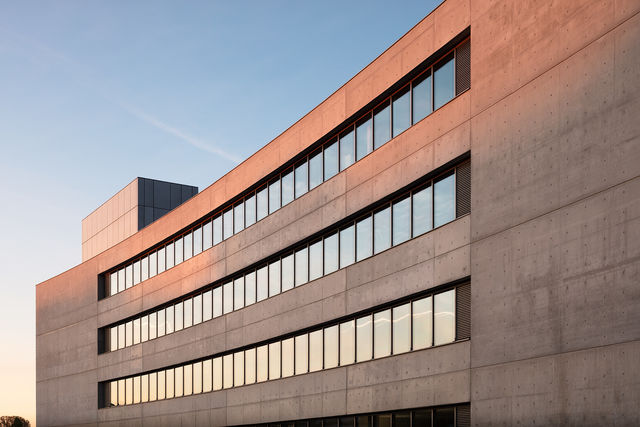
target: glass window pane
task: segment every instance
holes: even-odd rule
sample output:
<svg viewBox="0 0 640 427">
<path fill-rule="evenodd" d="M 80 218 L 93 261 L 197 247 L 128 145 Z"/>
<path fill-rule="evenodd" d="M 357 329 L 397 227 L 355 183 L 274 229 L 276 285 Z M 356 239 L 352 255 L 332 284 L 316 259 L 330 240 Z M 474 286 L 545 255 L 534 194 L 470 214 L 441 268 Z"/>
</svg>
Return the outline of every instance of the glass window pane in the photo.
<svg viewBox="0 0 640 427">
<path fill-rule="evenodd" d="M 269 296 L 273 296 L 279 294 L 281 288 L 281 284 L 280 259 L 269 264 Z"/>
<path fill-rule="evenodd" d="M 141 260 L 141 281 L 147 280 L 149 277 L 149 256 L 145 257 Z"/>
<path fill-rule="evenodd" d="M 110 393 L 109 404 L 108 406 L 117 406 L 118 404 L 118 385 L 117 381 L 111 381 L 109 384 L 109 389 Z"/>
<path fill-rule="evenodd" d="M 133 284 L 136 285 L 141 281 L 140 261 L 137 261 L 133 263 Z"/>
<path fill-rule="evenodd" d="M 118 332 L 118 328 L 117 326 L 115 327 L 109 328 L 110 334 L 110 351 L 116 351 L 118 348 L 118 335 L 117 330 Z"/>
<path fill-rule="evenodd" d="M 184 366 L 184 388 L 183 395 L 186 396 L 193 394 L 193 366 L 192 364 L 188 364 Z"/>
<path fill-rule="evenodd" d="M 158 274 L 163 272 L 167 269 L 166 262 L 165 247 L 163 247 L 158 250 L 157 254 L 158 258 Z"/>
<path fill-rule="evenodd" d="M 126 289 L 127 289 L 133 286 L 133 265 L 129 265 L 125 267 L 125 277 Z"/>
<path fill-rule="evenodd" d="M 233 354 L 234 358 L 233 364 L 234 368 L 234 376 L 233 383 L 235 387 L 240 386 L 244 384 L 244 352 L 240 351 Z"/>
<path fill-rule="evenodd" d="M 431 68 L 429 70 L 412 82 L 412 103 L 413 123 L 416 123 L 431 113 L 432 104 L 431 101 Z"/>
<path fill-rule="evenodd" d="M 158 379 L 157 374 L 158 373 L 154 372 L 149 374 L 149 401 L 153 401 L 157 400 L 158 396 Z"/>
<path fill-rule="evenodd" d="M 184 328 L 191 327 L 193 324 L 193 301 L 191 297 L 183 302 L 184 316 Z"/>
<path fill-rule="evenodd" d="M 372 316 L 370 315 L 356 319 L 356 352 L 357 362 L 369 360 L 372 358 Z"/>
<path fill-rule="evenodd" d="M 174 331 L 178 331 L 183 329 L 184 325 L 183 308 L 183 302 L 179 302 L 174 305 L 174 314 L 175 318 L 174 323 Z"/>
<path fill-rule="evenodd" d="M 265 265 L 257 270 L 257 301 L 265 300 L 268 296 L 268 267 Z"/>
<path fill-rule="evenodd" d="M 433 86 L 434 94 L 434 110 L 439 108 L 454 97 L 454 62 L 453 53 L 449 57 L 439 62 L 434 68 L 434 82 Z"/>
<path fill-rule="evenodd" d="M 280 378 L 281 370 L 281 354 L 280 341 L 268 344 L 269 350 L 269 379 L 271 380 Z"/>
<path fill-rule="evenodd" d="M 223 315 L 233 311 L 233 282 L 228 282 L 223 285 Z"/>
<path fill-rule="evenodd" d="M 165 309 L 165 334 L 169 334 L 174 332 L 174 306 L 170 306 Z"/>
<path fill-rule="evenodd" d="M 432 206 L 431 208 L 432 201 L 431 186 L 430 186 L 413 193 L 412 213 L 413 217 L 413 236 L 415 237 L 432 229 Z"/>
<path fill-rule="evenodd" d="M 310 190 L 321 184 L 323 181 L 323 166 L 322 151 L 318 150 L 310 156 L 309 161 L 309 188 Z"/>
<path fill-rule="evenodd" d="M 431 418 L 431 409 L 422 409 L 420 410 L 413 411 L 413 427 L 432 427 Z"/>
<path fill-rule="evenodd" d="M 294 338 L 290 338 L 282 341 L 282 377 L 288 377 L 294 375 Z"/>
<path fill-rule="evenodd" d="M 388 207 L 374 213 L 374 253 L 378 253 L 389 248 L 391 243 L 390 216 L 390 208 Z"/>
<path fill-rule="evenodd" d="M 323 150 L 324 160 L 324 180 L 327 180 L 332 177 L 338 173 L 338 142 L 334 141 L 325 145 Z"/>
<path fill-rule="evenodd" d="M 203 316 L 202 307 L 203 309 L 202 298 L 202 294 L 198 294 L 200 295 L 196 295 L 193 299 L 193 325 L 197 324 L 202 323 Z"/>
<path fill-rule="evenodd" d="M 308 168 L 306 161 L 295 166 L 295 197 L 297 198 L 305 194 L 308 190 Z"/>
<path fill-rule="evenodd" d="M 393 354 L 398 354 L 410 351 L 411 349 L 411 315 L 410 302 L 397 307 L 393 307 Z"/>
<path fill-rule="evenodd" d="M 340 417 L 339 422 L 340 427 L 355 427 L 354 424 L 354 417 L 352 416 L 348 416 L 344 417 Z"/>
<path fill-rule="evenodd" d="M 374 111 L 374 150 L 380 147 L 390 140 L 390 126 L 391 122 L 390 111 L 390 106 L 389 101 L 387 101 L 375 110 Z"/>
<path fill-rule="evenodd" d="M 125 396 L 125 401 L 127 405 L 129 405 L 133 403 L 133 378 L 126 378 L 125 381 L 125 389 L 126 387 Z"/>
<path fill-rule="evenodd" d="M 268 345 L 264 345 L 257 348 L 257 381 L 260 382 L 266 381 L 268 378 Z"/>
<path fill-rule="evenodd" d="M 357 261 L 360 261 L 371 256 L 372 254 L 372 218 L 373 217 L 369 216 L 360 220 L 356 224 L 356 257 Z"/>
<path fill-rule="evenodd" d="M 222 301 L 222 286 L 219 286 L 213 289 L 213 316 L 214 318 L 222 315 L 223 302 Z"/>
<path fill-rule="evenodd" d="M 376 427 L 391 427 L 391 414 L 378 414 L 373 416 L 373 426 Z"/>
<path fill-rule="evenodd" d="M 347 131 L 340 135 L 340 169 L 341 171 L 345 169 L 354 163 L 355 159 L 354 135 L 353 126 Z"/>
<path fill-rule="evenodd" d="M 295 286 L 302 285 L 308 281 L 308 258 L 307 247 L 305 247 L 300 249 L 295 252 Z"/>
<path fill-rule="evenodd" d="M 174 370 L 174 377 L 175 385 L 174 389 L 175 391 L 174 395 L 175 397 L 179 397 L 183 396 L 184 392 L 184 369 L 181 365 L 180 367 L 176 367 Z"/>
<path fill-rule="evenodd" d="M 121 324 L 117 326 L 118 330 L 118 349 L 120 349 L 124 348 L 126 344 L 125 341 L 125 324 Z"/>
<path fill-rule="evenodd" d="M 229 238 L 233 235 L 233 210 L 230 208 L 224 212 L 223 215 L 223 239 L 226 239 L 225 240 Z"/>
<path fill-rule="evenodd" d="M 113 295 L 117 293 L 118 291 L 117 276 L 117 272 L 110 274 L 110 295 Z"/>
<path fill-rule="evenodd" d="M 282 273 L 281 271 L 282 292 L 294 288 L 294 257 L 293 253 L 281 258 L 281 265 Z"/>
<path fill-rule="evenodd" d="M 223 368 L 222 357 L 213 358 L 212 366 L 213 372 L 212 377 L 213 375 L 213 389 L 214 391 L 222 389 L 223 381 Z"/>
<path fill-rule="evenodd" d="M 335 271 L 339 268 L 339 262 L 338 258 L 339 254 L 338 247 L 338 232 L 324 238 L 324 275 L 329 274 Z"/>
<path fill-rule="evenodd" d="M 366 119 L 357 124 L 356 129 L 356 148 L 357 160 L 359 160 L 366 156 L 369 153 L 373 151 L 373 128 L 371 116 L 369 115 Z"/>
<path fill-rule="evenodd" d="M 438 345 L 455 341 L 455 290 L 451 290 L 446 292 L 434 295 L 434 344 Z"/>
<path fill-rule="evenodd" d="M 282 201 L 282 207 L 294 200 L 294 173 L 292 168 L 290 171 L 282 175 L 281 181 Z"/>
<path fill-rule="evenodd" d="M 322 249 L 323 245 L 322 239 L 309 246 L 309 280 L 313 280 L 318 278 L 323 275 L 323 253 Z"/>
<path fill-rule="evenodd" d="M 120 379 L 122 380 L 118 380 L 118 386 L 117 384 L 118 392 L 118 406 L 125 405 L 125 393 L 126 395 L 125 386 L 125 379 Z"/>
<path fill-rule="evenodd" d="M 244 229 L 244 204 L 245 203 L 241 202 L 234 206 L 234 233 L 238 233 Z"/>
<path fill-rule="evenodd" d="M 455 179 L 453 174 L 452 174 L 434 183 L 434 226 L 437 227 L 455 219 Z"/>
<path fill-rule="evenodd" d="M 121 292 L 125 290 L 126 281 L 125 280 L 125 269 L 123 268 L 118 271 L 118 292 Z"/>
<path fill-rule="evenodd" d="M 203 363 L 201 362 L 197 362 L 193 364 L 193 394 L 198 394 L 202 393 L 202 379 L 203 381 L 202 374 L 202 367 Z"/>
<path fill-rule="evenodd" d="M 176 239 L 174 243 L 175 259 L 175 265 L 177 265 L 183 262 L 184 258 L 184 244 L 182 236 L 181 238 Z"/>
<path fill-rule="evenodd" d="M 159 327 L 158 322 L 158 313 L 154 312 L 149 314 L 149 339 L 154 339 L 158 337 L 159 335 L 158 331 Z M 162 324 L 164 325 L 164 318 Z"/>
<path fill-rule="evenodd" d="M 407 86 L 395 95 L 394 95 L 392 104 L 393 124 L 393 137 L 397 136 L 409 127 L 411 123 L 410 108 L 410 99 L 409 84 Z"/>
<path fill-rule="evenodd" d="M 394 202 L 392 207 L 393 213 L 392 211 L 393 224 L 392 228 L 393 232 L 393 245 L 399 244 L 407 240 L 411 237 L 411 219 L 410 215 L 411 205 L 411 200 L 409 196 L 404 198 L 404 199 Z"/>
<path fill-rule="evenodd" d="M 332 368 L 338 366 L 339 355 L 338 352 L 338 325 L 335 325 L 324 329 L 324 369 Z"/>
<path fill-rule="evenodd" d="M 245 200 L 245 215 L 246 227 L 248 227 L 256 222 L 256 196 L 253 194 Z"/>
<path fill-rule="evenodd" d="M 257 191 L 257 219 L 258 221 L 262 219 L 268 215 L 268 189 L 266 186 Z"/>
<path fill-rule="evenodd" d="M 149 337 L 149 320 L 148 315 L 146 315 L 141 318 L 141 342 L 145 342 L 148 341 Z"/>
<path fill-rule="evenodd" d="M 203 250 L 206 250 L 212 247 L 213 242 L 212 237 L 213 239 L 212 230 L 212 221 L 209 221 L 204 224 L 202 232 L 202 242 Z"/>
<path fill-rule="evenodd" d="M 344 322 L 340 324 L 340 365 L 342 366 L 351 364 L 355 362 L 355 320 L 349 320 L 351 321 Z"/>
<path fill-rule="evenodd" d="M 127 347 L 132 345 L 133 343 L 133 323 L 134 322 L 130 321 L 125 323 L 125 344 Z"/>
<path fill-rule="evenodd" d="M 174 369 L 168 369 L 165 371 L 166 389 L 166 398 L 169 399 L 174 397 L 175 396 L 174 385 L 175 387 L 174 376 Z"/>
<path fill-rule="evenodd" d="M 245 384 L 252 384 L 256 382 L 256 348 L 252 348 L 245 351 Z"/>
<path fill-rule="evenodd" d="M 212 359 L 208 359 L 203 361 L 203 369 L 202 367 L 203 373 L 202 377 L 203 379 L 203 392 L 210 392 L 212 389 L 212 380 L 213 376 L 212 363 Z"/>
<path fill-rule="evenodd" d="M 203 321 L 207 321 L 211 319 L 212 319 L 213 315 L 212 306 L 212 296 L 213 292 L 214 291 L 210 290 L 203 294 Z"/>
<path fill-rule="evenodd" d="M 325 418 L 323 421 L 323 427 L 338 427 L 338 418 L 332 418 L 334 417 L 330 418 Z"/>
<path fill-rule="evenodd" d="M 397 412 L 393 414 L 393 427 L 411 427 L 411 413 L 407 411 L 405 412 Z"/>
<path fill-rule="evenodd" d="M 298 375 L 308 372 L 308 334 L 304 334 L 295 337 L 295 374 Z"/>
<path fill-rule="evenodd" d="M 255 270 L 245 275 L 245 304 L 248 305 L 254 304 L 256 301 L 256 275 Z"/>
<path fill-rule="evenodd" d="M 356 226 L 352 225 L 348 227 L 340 230 L 340 268 L 343 268 L 355 262 L 355 227 Z"/>
<path fill-rule="evenodd" d="M 193 255 L 193 240 L 192 233 L 190 232 L 185 235 L 183 239 L 184 251 L 184 260 L 186 260 L 192 257 Z"/>
<path fill-rule="evenodd" d="M 141 322 L 139 318 L 134 320 L 133 321 L 133 344 L 139 344 L 141 339 L 140 332 L 140 328 Z"/>
<path fill-rule="evenodd" d="M 213 219 L 213 245 L 217 245 L 218 244 L 222 241 L 223 233 L 222 215 L 219 215 Z"/>
<path fill-rule="evenodd" d="M 309 372 L 312 372 L 320 370 L 323 368 L 323 330 L 320 330 L 309 333 Z"/>
<path fill-rule="evenodd" d="M 377 358 L 387 356 L 391 354 L 391 310 L 386 310 L 374 314 L 374 357 Z"/>
<path fill-rule="evenodd" d="M 149 270 L 149 277 L 153 277 L 158 274 L 157 273 L 157 258 L 158 252 L 155 251 L 148 256 Z"/>
<path fill-rule="evenodd" d="M 270 214 L 274 212 L 279 209 L 280 209 L 281 205 L 281 195 L 280 182 L 279 178 L 269 183 L 269 212 Z"/>
<path fill-rule="evenodd" d="M 164 370 L 162 371 L 157 372 L 157 398 L 158 400 L 162 400 L 166 398 L 166 373 Z"/>
<path fill-rule="evenodd" d="M 238 310 L 244 307 L 244 287 L 245 289 L 244 281 L 244 277 L 242 276 L 234 279 L 234 310 Z"/>
<path fill-rule="evenodd" d="M 455 427 L 455 422 L 454 409 L 452 406 L 447 408 L 438 408 L 434 410 L 434 416 L 433 418 L 434 426 L 443 427 Z"/>
</svg>

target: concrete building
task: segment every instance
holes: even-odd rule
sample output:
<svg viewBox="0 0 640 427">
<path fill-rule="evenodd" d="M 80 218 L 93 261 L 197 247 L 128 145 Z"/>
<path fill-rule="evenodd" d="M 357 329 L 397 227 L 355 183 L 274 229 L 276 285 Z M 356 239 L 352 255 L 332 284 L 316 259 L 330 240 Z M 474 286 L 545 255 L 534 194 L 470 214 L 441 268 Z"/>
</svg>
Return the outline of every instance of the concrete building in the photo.
<svg viewBox="0 0 640 427">
<path fill-rule="evenodd" d="M 218 425 L 349 426 L 640 425 L 640 53 L 640 3 L 636 1 L 542 1 L 538 2 L 447 0 L 331 96 L 231 172 L 156 221 L 87 259 L 82 264 L 37 286 L 37 418 L 39 426 Z"/>
</svg>

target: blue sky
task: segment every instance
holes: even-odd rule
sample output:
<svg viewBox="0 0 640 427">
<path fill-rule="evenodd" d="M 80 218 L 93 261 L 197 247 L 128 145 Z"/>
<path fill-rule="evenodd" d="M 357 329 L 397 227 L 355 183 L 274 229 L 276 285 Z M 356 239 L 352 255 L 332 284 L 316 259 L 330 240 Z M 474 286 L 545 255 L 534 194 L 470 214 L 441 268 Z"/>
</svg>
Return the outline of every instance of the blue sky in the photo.
<svg viewBox="0 0 640 427">
<path fill-rule="evenodd" d="M 80 220 L 137 176 L 180 182 L 205 188 L 294 123 L 353 76 L 423 18 L 440 1 L 322 1 L 173 2 L 70 1 L 6 2 L 0 3 L 0 231 L 3 238 L 0 253 L 0 341 L 15 351 L 0 351 L 0 415 L 16 414 L 35 419 L 35 284 L 80 263 Z"/>
</svg>

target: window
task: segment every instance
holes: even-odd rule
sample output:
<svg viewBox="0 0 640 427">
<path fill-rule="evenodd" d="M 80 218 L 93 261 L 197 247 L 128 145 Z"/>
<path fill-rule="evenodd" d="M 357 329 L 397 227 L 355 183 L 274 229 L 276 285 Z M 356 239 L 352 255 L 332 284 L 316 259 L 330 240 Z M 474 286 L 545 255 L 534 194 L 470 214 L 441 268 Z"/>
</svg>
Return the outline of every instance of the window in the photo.
<svg viewBox="0 0 640 427">
<path fill-rule="evenodd" d="M 233 309 L 238 310 L 244 307 L 244 289 L 245 291 L 244 277 L 240 276 L 234 280 L 234 304 Z"/>
<path fill-rule="evenodd" d="M 197 324 L 202 323 L 203 319 L 203 313 L 202 308 L 203 310 L 202 298 L 203 298 L 202 294 L 199 294 L 193 297 L 193 325 Z"/>
<path fill-rule="evenodd" d="M 193 300 L 194 299 L 190 298 L 183 302 L 184 314 L 184 328 L 192 327 L 193 323 Z"/>
<path fill-rule="evenodd" d="M 281 285 L 281 281 L 280 260 L 277 260 L 269 264 L 269 297 L 276 295 L 280 293 Z"/>
<path fill-rule="evenodd" d="M 324 146 L 324 181 L 329 179 L 338 173 L 338 142 L 334 141 L 329 143 Z"/>
<path fill-rule="evenodd" d="M 281 375 L 281 354 L 280 341 L 268 344 L 269 352 L 269 380 L 278 379 Z"/>
<path fill-rule="evenodd" d="M 257 270 L 257 301 L 265 300 L 268 296 L 268 269 L 267 264 Z"/>
<path fill-rule="evenodd" d="M 248 305 L 254 304 L 256 301 L 256 273 L 253 271 L 245 275 L 245 304 Z"/>
<path fill-rule="evenodd" d="M 316 242 L 309 245 L 309 280 L 315 280 L 323 275 L 323 266 L 322 239 Z"/>
<path fill-rule="evenodd" d="M 113 327 L 111 328 L 110 329 L 110 351 L 116 351 L 118 348 L 118 329 L 117 327 Z"/>
<path fill-rule="evenodd" d="M 434 81 L 433 85 L 434 89 L 434 109 L 438 109 L 454 97 L 455 84 L 454 71 L 454 58 L 452 53 L 439 62 L 434 68 Z"/>
<path fill-rule="evenodd" d="M 338 352 L 338 325 L 333 325 L 335 326 L 328 327 L 324 329 L 324 369 L 332 368 L 338 366 L 339 355 Z"/>
<path fill-rule="evenodd" d="M 397 245 L 410 239 L 411 235 L 411 218 L 410 214 L 411 204 L 411 200 L 409 196 L 404 197 L 404 198 L 393 203 L 392 208 L 392 212 L 393 224 L 392 228 L 393 232 L 393 245 Z"/>
<path fill-rule="evenodd" d="M 169 399 L 174 397 L 175 396 L 174 387 L 175 384 L 174 379 L 174 369 L 168 369 L 165 371 L 166 389 L 166 398 Z"/>
<path fill-rule="evenodd" d="M 116 273 L 112 273 L 110 276 L 110 295 L 113 295 L 117 293 L 118 292 L 117 273 L 116 271 Z"/>
<path fill-rule="evenodd" d="M 320 370 L 323 368 L 323 330 L 317 330 L 309 333 L 309 372 L 312 372 Z"/>
<path fill-rule="evenodd" d="M 130 321 L 125 323 L 125 346 L 131 346 L 133 342 L 133 323 Z"/>
<path fill-rule="evenodd" d="M 282 176 L 282 184 L 281 182 L 282 190 L 282 207 L 294 200 L 294 174 L 293 170 L 291 170 Z"/>
<path fill-rule="evenodd" d="M 175 257 L 175 265 L 177 265 L 183 262 L 184 258 L 184 245 L 183 238 L 181 237 L 177 239 L 176 239 L 174 243 Z"/>
<path fill-rule="evenodd" d="M 356 223 L 356 257 L 357 261 L 360 261 L 371 256 L 372 254 L 372 220 L 371 216 L 367 216 Z"/>
<path fill-rule="evenodd" d="M 222 241 L 223 237 L 223 232 L 222 215 L 217 215 L 213 220 L 213 244 L 215 245 L 219 244 Z"/>
<path fill-rule="evenodd" d="M 133 403 L 133 378 L 129 378 L 125 379 L 125 402 L 128 406 L 129 405 Z"/>
<path fill-rule="evenodd" d="M 233 387 L 234 376 L 234 372 L 233 365 L 234 359 L 233 354 L 228 354 L 223 356 L 223 388 L 226 389 Z"/>
<path fill-rule="evenodd" d="M 387 207 L 374 213 L 374 253 L 376 254 L 389 248 L 391 243 L 391 233 L 390 208 Z"/>
<path fill-rule="evenodd" d="M 222 389 L 223 385 L 223 366 L 222 357 L 213 358 L 212 365 L 213 372 L 212 377 L 213 377 L 212 384 L 214 391 Z"/>
<path fill-rule="evenodd" d="M 295 252 L 295 285 L 298 286 L 303 284 L 308 281 L 308 251 L 306 246 L 300 249 Z"/>
<path fill-rule="evenodd" d="M 340 324 L 340 365 L 343 366 L 355 363 L 355 320 L 349 320 L 351 321 L 344 322 Z"/>
<path fill-rule="evenodd" d="M 118 381 L 117 390 L 118 388 L 118 405 L 120 406 L 125 404 L 125 380 L 123 379 Z"/>
<path fill-rule="evenodd" d="M 193 238 L 192 233 L 187 233 L 184 237 L 184 260 L 186 260 L 192 257 L 193 255 Z"/>
<path fill-rule="evenodd" d="M 412 111 L 413 115 L 412 120 L 414 124 L 421 120 L 432 112 L 431 87 L 431 69 L 430 69 L 412 82 Z"/>
<path fill-rule="evenodd" d="M 202 242 L 203 250 L 206 250 L 212 247 L 213 242 L 212 239 L 212 221 L 209 221 L 204 224 L 202 231 Z"/>
<path fill-rule="evenodd" d="M 183 308 L 183 302 L 180 302 L 174 305 L 174 331 L 178 331 L 183 329 L 184 325 Z"/>
<path fill-rule="evenodd" d="M 407 412 L 398 412 L 393 414 L 393 426 L 396 427 L 411 427 L 411 416 L 410 412 L 406 411 Z"/>
<path fill-rule="evenodd" d="M 158 373 L 154 372 L 149 374 L 148 373 L 149 381 L 149 401 L 156 401 L 158 398 Z"/>
<path fill-rule="evenodd" d="M 269 183 L 269 214 L 271 214 L 277 210 L 281 208 L 281 195 L 280 182 L 279 178 Z"/>
<path fill-rule="evenodd" d="M 240 202 L 234 206 L 234 233 L 238 233 L 244 229 L 244 202 Z"/>
<path fill-rule="evenodd" d="M 133 286 L 133 269 L 132 265 L 128 265 L 125 269 L 125 279 L 126 287 L 127 289 Z"/>
<path fill-rule="evenodd" d="M 149 340 L 149 317 L 150 316 L 146 315 L 141 318 L 141 342 L 145 342 Z"/>
<path fill-rule="evenodd" d="M 413 237 L 420 235 L 432 229 L 432 198 L 431 189 L 433 187 L 429 186 L 418 191 L 414 192 L 412 197 L 413 203 L 412 207 L 413 223 Z"/>
<path fill-rule="evenodd" d="M 268 345 L 264 345 L 257 348 L 257 382 L 265 382 L 268 378 Z"/>
<path fill-rule="evenodd" d="M 137 285 L 141 281 L 140 268 L 140 261 L 137 261 L 133 263 L 133 285 Z"/>
<path fill-rule="evenodd" d="M 202 393 L 203 389 L 203 362 L 197 362 L 193 364 L 193 394 L 197 394 Z"/>
<path fill-rule="evenodd" d="M 371 152 L 373 151 L 373 129 L 371 115 L 369 114 L 366 118 L 360 121 L 356 126 L 356 155 L 357 161 L 361 159 Z"/>
<path fill-rule="evenodd" d="M 223 285 L 223 315 L 233 311 L 233 282 L 228 282 Z"/>
<path fill-rule="evenodd" d="M 324 274 L 326 275 L 338 270 L 339 266 L 339 261 L 338 257 L 339 253 L 338 246 L 338 233 L 335 233 L 324 238 Z"/>
<path fill-rule="evenodd" d="M 235 386 L 240 386 L 244 384 L 244 351 L 240 351 L 233 354 L 233 359 L 234 357 L 233 364 L 234 369 L 233 384 Z"/>
<path fill-rule="evenodd" d="M 397 307 L 394 307 L 392 311 L 393 317 L 393 354 L 399 354 L 407 352 L 411 350 L 411 307 L 410 302 Z"/>
<path fill-rule="evenodd" d="M 180 366 L 181 367 L 177 367 L 174 369 L 175 389 L 175 397 L 180 397 L 184 395 L 184 372 L 186 367 Z"/>
<path fill-rule="evenodd" d="M 309 190 L 310 190 L 321 184 L 323 181 L 323 177 L 322 152 L 323 151 L 319 150 L 314 153 L 310 155 L 309 162 Z"/>
<path fill-rule="evenodd" d="M 438 408 L 434 410 L 434 426 L 453 427 L 455 426 L 455 421 L 454 408 L 450 407 L 446 408 Z"/>
<path fill-rule="evenodd" d="M 157 400 L 162 400 L 166 398 L 166 372 L 164 371 L 160 371 L 158 372 L 157 373 Z"/>
<path fill-rule="evenodd" d="M 267 187 L 263 187 L 262 189 L 258 190 L 257 195 L 257 219 L 258 221 L 264 218 L 268 215 L 268 191 Z"/>
<path fill-rule="evenodd" d="M 125 269 L 120 269 L 118 272 L 118 281 L 117 279 L 118 285 L 118 292 L 121 292 L 125 290 L 125 284 L 126 286 L 125 277 Z"/>
<path fill-rule="evenodd" d="M 308 176 L 307 163 L 306 161 L 295 166 L 295 197 L 298 198 L 305 194 L 308 190 Z"/>
<path fill-rule="evenodd" d="M 157 337 L 160 337 L 165 335 L 166 331 L 166 313 L 164 309 L 162 309 L 157 312 Z"/>
<path fill-rule="evenodd" d="M 290 338 L 282 341 L 282 377 L 288 377 L 294 375 L 294 356 L 295 358 L 294 349 L 294 338 Z"/>
<path fill-rule="evenodd" d="M 391 353 L 391 310 L 386 310 L 374 314 L 374 357 L 378 358 L 390 355 Z"/>
<path fill-rule="evenodd" d="M 391 111 L 389 102 L 388 100 L 374 110 L 374 117 L 373 121 L 374 131 L 374 149 L 378 149 L 383 145 L 390 140 L 391 118 Z"/>
<path fill-rule="evenodd" d="M 153 251 L 155 252 L 151 253 L 148 257 L 149 269 L 149 277 L 153 277 L 157 275 L 157 258 L 158 252 Z"/>
<path fill-rule="evenodd" d="M 203 388 L 203 392 L 210 392 L 212 389 L 212 373 L 213 375 L 212 366 L 212 359 L 207 359 L 202 362 L 202 374 Z"/>
<path fill-rule="evenodd" d="M 256 348 L 252 348 L 245 351 L 245 384 L 252 384 L 256 382 Z"/>
<path fill-rule="evenodd" d="M 256 221 L 256 196 L 253 194 L 245 200 L 245 217 L 246 227 L 253 225 Z"/>
<path fill-rule="evenodd" d="M 139 344 L 140 342 L 140 320 L 139 318 L 133 320 L 133 344 Z"/>
<path fill-rule="evenodd" d="M 141 261 L 141 281 L 147 280 L 149 277 L 149 257 L 144 257 Z"/>
<path fill-rule="evenodd" d="M 392 106 L 393 120 L 393 136 L 395 137 L 410 127 L 411 123 L 410 102 L 410 97 L 409 84 L 406 87 L 400 90 L 397 94 L 393 96 Z"/>
<path fill-rule="evenodd" d="M 437 227 L 442 225 L 455 219 L 455 176 L 452 174 L 441 179 L 434 184 L 434 226 Z"/>
<path fill-rule="evenodd" d="M 356 321 L 356 352 L 357 362 L 366 361 L 372 359 L 373 338 L 372 325 L 372 315 L 368 315 L 358 318 Z"/>
<path fill-rule="evenodd" d="M 284 256 L 281 260 L 282 275 L 281 279 L 282 285 L 282 292 L 286 291 L 294 287 L 294 256 L 292 252 L 291 254 Z"/>
<path fill-rule="evenodd" d="M 163 247 L 157 251 L 158 263 L 158 273 L 161 273 L 165 271 L 167 267 L 166 266 L 166 261 L 165 248 Z"/>
<path fill-rule="evenodd" d="M 298 375 L 303 374 L 308 372 L 308 361 L 309 363 L 308 355 L 308 334 L 304 334 L 295 337 L 295 374 Z"/>
<path fill-rule="evenodd" d="M 446 292 L 434 295 L 434 344 L 437 345 L 455 341 L 455 291 L 451 290 Z"/>
<path fill-rule="evenodd" d="M 225 240 L 229 238 L 233 235 L 233 211 L 230 207 L 228 210 L 223 213 L 223 239 L 226 239 Z"/>
<path fill-rule="evenodd" d="M 213 316 L 214 318 L 222 315 L 223 310 L 222 287 L 223 286 L 219 286 L 213 289 Z"/>
<path fill-rule="evenodd" d="M 343 229 L 339 231 L 340 249 L 340 268 L 343 268 L 355 262 L 355 225 L 351 225 L 348 227 Z"/>
<path fill-rule="evenodd" d="M 354 135 L 353 128 L 350 129 L 344 132 L 340 135 L 340 171 L 345 169 L 354 163 L 355 159 L 354 145 Z"/>
<path fill-rule="evenodd" d="M 210 290 L 208 291 L 203 293 L 203 321 L 207 321 L 212 319 L 213 315 L 212 296 L 213 292 L 214 291 Z"/>
</svg>

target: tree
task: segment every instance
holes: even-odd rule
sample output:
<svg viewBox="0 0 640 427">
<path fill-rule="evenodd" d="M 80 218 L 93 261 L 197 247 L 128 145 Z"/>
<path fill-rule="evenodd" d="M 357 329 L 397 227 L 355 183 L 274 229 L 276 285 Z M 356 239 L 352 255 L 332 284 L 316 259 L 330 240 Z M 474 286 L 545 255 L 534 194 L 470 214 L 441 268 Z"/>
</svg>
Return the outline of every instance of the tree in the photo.
<svg viewBox="0 0 640 427">
<path fill-rule="evenodd" d="M 0 427 L 30 427 L 30 422 L 27 420 L 19 416 L 2 416 L 0 419 Z"/>
</svg>

